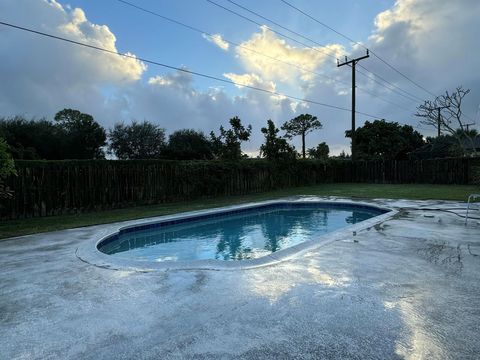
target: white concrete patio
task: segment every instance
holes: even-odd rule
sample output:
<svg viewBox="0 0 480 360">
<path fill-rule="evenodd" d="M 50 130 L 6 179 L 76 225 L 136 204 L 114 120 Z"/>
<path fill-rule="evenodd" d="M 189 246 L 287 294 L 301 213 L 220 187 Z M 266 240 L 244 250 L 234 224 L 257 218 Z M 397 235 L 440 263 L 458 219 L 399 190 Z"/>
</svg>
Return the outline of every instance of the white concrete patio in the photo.
<svg viewBox="0 0 480 360">
<path fill-rule="evenodd" d="M 33 235 L 0 241 L 0 359 L 324 359 L 478 359 L 480 353 L 480 224 L 472 220 L 466 228 L 463 218 L 448 212 L 417 210 L 421 208 L 442 208 L 465 207 L 464 203 L 430 201 L 426 202 L 378 200 L 370 202 L 400 210 L 396 216 L 378 225 L 273 265 L 245 270 L 175 270 L 144 272 L 106 269 L 80 261 L 74 252 L 83 242 L 111 225 L 106 225 Z"/>
</svg>

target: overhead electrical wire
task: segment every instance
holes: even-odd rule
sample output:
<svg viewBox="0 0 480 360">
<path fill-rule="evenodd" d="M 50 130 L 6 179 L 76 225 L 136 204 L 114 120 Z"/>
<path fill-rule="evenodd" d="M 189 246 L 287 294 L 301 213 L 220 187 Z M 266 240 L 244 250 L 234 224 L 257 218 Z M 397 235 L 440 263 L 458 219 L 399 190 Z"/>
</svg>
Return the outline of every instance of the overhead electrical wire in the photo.
<svg viewBox="0 0 480 360">
<path fill-rule="evenodd" d="M 328 47 L 326 45 L 319 43 L 311 38 L 303 35 L 282 25 L 281 24 L 258 13 L 232 0 L 225 0 L 228 2 L 250 13 L 279 27 L 314 44 L 320 47 L 324 48 Z M 405 93 L 409 96 L 413 98 L 415 96 L 410 94 L 396 85 L 369 70 L 360 64 L 359 64 L 364 70 L 376 76 L 386 83 L 395 88 Z M 332 52 L 332 57 L 337 58 L 336 54 Z M 362 72 L 358 72 L 365 76 L 370 77 Z M 415 97 L 421 101 L 424 100 L 417 97 Z M 212 3 L 213 1 L 206 0 Z M 368 48 L 362 46 L 366 49 Z"/>
<path fill-rule="evenodd" d="M 306 12 L 295 6 L 288 1 L 284 0 L 279 0 L 288 6 L 314 21 L 324 27 L 332 31 L 355 44 L 367 49 L 367 47 L 361 43 L 356 41 L 344 34 L 312 16 Z M 436 95 L 406 75 L 377 54 L 374 50 L 369 49 L 370 53 L 387 66 L 410 82 L 430 95 L 436 98 Z"/>
<path fill-rule="evenodd" d="M 335 59 L 336 59 L 336 56 L 327 51 L 323 49 L 324 45 L 320 48 L 316 48 L 294 38 L 284 34 L 272 28 L 268 27 L 269 30 L 278 35 L 287 39 L 288 39 L 317 52 L 322 53 Z M 264 26 L 264 25 L 250 18 L 239 13 L 220 4 L 212 0 L 205 0 L 213 5 L 233 14 L 239 17 L 260 27 Z"/>
<path fill-rule="evenodd" d="M 222 37 L 222 40 L 232 45 L 270 59 L 296 68 L 302 71 L 310 73 L 330 80 L 339 83 L 350 86 L 350 83 L 335 78 L 300 66 L 290 62 L 271 56 L 230 40 Z M 208 32 L 175 19 L 168 17 L 149 9 L 140 6 L 125 0 L 115 0 L 118 2 L 154 16 L 196 32 L 214 39 L 214 34 Z M 362 87 L 357 87 L 357 89 L 381 100 L 394 105 L 409 112 L 406 108 L 393 101 L 386 99 L 379 95 L 373 93 Z M 393 88 L 392 91 L 396 92 Z M 400 95 L 404 96 L 400 93 Z"/>
<path fill-rule="evenodd" d="M 290 62 L 271 56 L 248 47 L 233 41 L 227 39 L 222 36 L 222 40 L 231 45 L 236 46 L 240 48 L 257 54 L 278 62 L 294 67 L 302 71 L 310 73 L 330 80 L 336 82 L 341 83 L 345 85 L 350 85 L 345 81 L 339 80 L 327 75 L 311 70 Z M 137 5 L 128 1 L 124 0 L 115 0 L 118 2 L 136 9 L 150 14 L 160 18 L 164 20 L 186 28 L 188 29 L 207 36 L 211 38 L 215 38 L 215 35 L 203 30 L 192 26 L 185 23 L 163 15 L 159 13 Z"/>
<path fill-rule="evenodd" d="M 433 93 L 412 79 L 396 68 L 378 54 L 361 43 L 356 41 L 344 34 L 338 31 L 317 19 L 285 0 L 281 0 L 282 2 L 311 19 L 328 29 L 334 32 L 355 44 L 369 51 L 372 55 L 397 73 L 416 86 L 435 98 L 438 97 Z M 367 68 L 361 64 L 357 64 L 368 73 L 378 78 L 390 86 L 387 86 L 374 78 L 357 69 L 357 72 L 366 77 L 374 81 L 378 84 L 416 103 L 425 101 L 425 100 L 414 94 L 403 89 L 402 88 Z M 279 23 L 232 0 L 225 0 L 228 2 L 244 10 L 285 30 L 304 39 L 313 43 L 318 46 L 325 48 L 325 45 L 319 43 L 312 39 L 284 26 Z M 210 3 L 245 19 L 258 25 L 260 24 L 251 19 L 221 5 L 211 0 L 205 0 Z M 469 120 L 474 121 L 470 116 L 463 114 Z M 285 36 L 278 32 L 275 32 L 281 36 Z M 307 46 L 311 49 L 317 49 L 313 47 Z M 268 28 L 272 31 L 276 31 L 274 29 Z M 336 56 L 331 54 L 328 56 Z M 291 39 L 291 37 L 286 38 Z"/>
<path fill-rule="evenodd" d="M 319 43 L 312 39 L 300 34 L 299 33 L 284 26 L 266 17 L 231 0 L 225 0 L 232 4 L 271 23 L 281 27 L 291 33 L 301 37 L 315 44 L 321 48 L 311 46 L 269 27 L 267 28 L 273 32 L 280 36 L 293 41 L 312 50 L 321 52 L 331 57 L 336 59 L 337 56 L 325 51 L 320 51 L 320 49 L 325 48 L 325 45 Z M 205 0 L 209 3 L 235 15 L 258 26 L 264 26 L 260 23 L 231 9 L 228 8 L 212 0 Z M 396 87 L 411 97 L 413 101 L 418 102 L 412 98 L 418 98 L 417 96 L 410 93 L 402 89 L 396 85 L 382 78 L 382 80 L 391 86 L 390 87 L 378 81 L 376 81 L 378 84 L 388 89 L 393 91 L 392 86 L 393 87 Z M 364 69 L 373 75 L 380 78 L 380 76 L 370 70 Z M 363 72 L 358 72 L 366 77 L 370 77 Z M 394 91 L 394 92 L 398 93 L 398 91 Z"/>
<path fill-rule="evenodd" d="M 146 63 L 182 72 L 201 77 L 206 78 L 233 85 L 248 88 L 253 90 L 291 99 L 302 102 L 342 111 L 351 112 L 351 109 L 304 98 L 302 98 L 266 89 L 244 84 L 210 75 L 162 63 L 133 55 L 129 53 L 124 53 L 111 50 L 98 46 L 89 44 L 74 40 L 55 35 L 40 31 L 6 22 L 0 21 L 0 25 L 49 38 L 95 50 L 102 52 L 136 60 Z M 359 111 L 356 111 L 357 114 L 363 115 L 371 118 L 380 119 L 384 119 L 384 117 L 374 115 Z"/>
<path fill-rule="evenodd" d="M 363 65 L 359 64 L 357 64 L 360 68 L 364 69 L 369 72 L 367 73 L 357 68 L 356 72 L 373 81 L 378 84 L 395 93 L 411 101 L 416 103 L 425 101 L 419 98 L 415 98 L 407 92 L 394 84 L 386 80 L 382 77 L 367 70 Z M 385 82 L 385 83 L 380 82 L 378 79 L 379 79 Z M 388 84 L 389 86 L 385 85 Z"/>
<path fill-rule="evenodd" d="M 312 39 L 303 35 L 280 24 L 240 4 L 232 0 L 225 0 L 238 7 L 275 25 L 280 27 L 285 30 L 315 44 L 316 45 L 322 47 L 327 47 L 323 44 L 319 43 Z M 408 92 L 377 74 L 367 69 L 363 65 L 359 64 L 359 66 L 369 73 L 377 77 L 389 85 L 391 88 L 388 87 L 391 91 L 393 87 L 406 94 L 407 98 L 413 101 L 418 102 L 418 101 L 422 102 L 424 100 Z M 361 71 L 357 71 L 361 74 L 366 77 L 372 78 L 368 75 Z M 359 43 L 358 44 L 364 48 L 368 50 L 366 47 Z M 385 85 L 377 81 L 377 83 L 385 87 Z M 331 56 L 336 58 L 336 55 L 331 55 Z M 212 1 L 206 0 L 212 3 Z M 415 97 L 418 100 L 414 100 Z M 397 93 L 397 91 L 393 91 Z"/>
<path fill-rule="evenodd" d="M 327 48 L 327 46 L 323 44 L 317 42 L 309 37 L 306 36 L 300 33 L 286 27 L 258 13 L 232 0 L 225 0 L 232 4 L 252 14 L 277 26 L 286 31 L 312 43 L 322 48 Z M 335 59 L 337 58 L 337 54 L 330 50 L 328 54 L 327 55 Z M 215 2 L 208 0 L 206 0 L 213 4 Z"/>
<path fill-rule="evenodd" d="M 411 112 L 412 111 L 403 106 L 395 102 L 393 102 L 379 95 L 369 91 L 365 89 L 361 90 L 373 97 L 377 98 L 381 100 L 397 107 L 407 112 Z M 358 86 L 357 89 L 358 91 Z"/>
</svg>

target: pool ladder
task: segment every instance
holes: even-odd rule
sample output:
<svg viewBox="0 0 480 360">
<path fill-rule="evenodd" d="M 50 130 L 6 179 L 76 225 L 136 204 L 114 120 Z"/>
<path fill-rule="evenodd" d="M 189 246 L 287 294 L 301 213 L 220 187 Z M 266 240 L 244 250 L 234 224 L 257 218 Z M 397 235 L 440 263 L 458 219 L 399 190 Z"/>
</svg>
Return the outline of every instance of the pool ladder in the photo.
<svg viewBox="0 0 480 360">
<path fill-rule="evenodd" d="M 467 211 L 465 217 L 465 225 L 467 225 L 469 211 L 470 209 L 471 199 L 473 203 L 473 200 L 480 199 L 480 194 L 471 194 L 468 198 L 467 207 Z"/>
</svg>

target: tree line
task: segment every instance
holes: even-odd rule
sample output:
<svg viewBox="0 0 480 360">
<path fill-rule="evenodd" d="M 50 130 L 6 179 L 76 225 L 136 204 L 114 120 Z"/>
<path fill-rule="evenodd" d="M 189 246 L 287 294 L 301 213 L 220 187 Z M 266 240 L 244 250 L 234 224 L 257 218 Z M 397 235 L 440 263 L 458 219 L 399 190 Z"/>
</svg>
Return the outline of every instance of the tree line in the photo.
<svg viewBox="0 0 480 360">
<path fill-rule="evenodd" d="M 243 125 L 240 118 L 236 116 L 230 119 L 228 128 L 220 127 L 217 133 L 212 131 L 207 135 L 199 130 L 185 129 L 175 131 L 167 137 L 165 129 L 156 124 L 146 121 L 140 122 L 134 121 L 129 124 L 117 123 L 107 131 L 90 115 L 73 109 L 63 109 L 55 115 L 53 121 L 45 119 L 29 119 L 19 116 L 8 118 L 0 118 L 0 137 L 6 140 L 0 147 L 0 158 L 7 148 L 14 159 L 42 159 L 49 160 L 72 159 L 103 159 L 108 155 L 120 159 L 147 159 L 208 160 L 212 159 L 237 160 L 247 156 L 241 151 L 241 143 L 249 140 L 252 132 L 252 125 Z M 461 107 L 464 97 L 470 92 L 459 86 L 452 93 L 447 92 L 433 100 L 420 105 L 416 114 L 424 125 L 440 128 L 443 133 L 439 136 L 425 138 L 411 126 L 383 120 L 368 121 L 355 131 L 358 160 L 401 159 L 411 158 L 418 159 L 463 156 L 475 156 L 480 147 L 480 139 L 476 130 L 470 130 L 463 120 Z M 260 147 L 260 157 L 272 160 L 279 160 L 303 158 L 325 159 L 329 158 L 329 146 L 323 142 L 312 148 L 306 148 L 306 136 L 314 131 L 322 129 L 322 123 L 312 114 L 301 114 L 277 127 L 271 119 L 267 120 L 266 126 L 261 128 L 264 140 Z M 298 153 L 289 140 L 297 136 L 301 137 L 301 149 Z M 343 152 L 337 158 L 346 159 L 350 157 Z M 346 137 L 351 137 L 351 131 L 346 131 Z M 443 108 L 442 114 L 436 109 Z"/>
<path fill-rule="evenodd" d="M 249 140 L 252 132 L 252 126 L 243 124 L 238 115 L 230 119 L 228 128 L 220 126 L 218 133 L 212 131 L 207 135 L 201 131 L 190 129 L 183 129 L 175 131 L 167 137 L 165 129 L 156 124 L 146 121 L 141 122 L 133 121 L 129 124 L 117 123 L 107 131 L 90 115 L 73 109 L 63 109 L 57 113 L 52 121 L 45 119 L 29 119 L 19 116 L 8 118 L 0 118 L 0 136 L 6 140 L 13 158 L 30 160 L 41 159 L 50 160 L 73 159 L 103 159 L 108 155 L 121 159 L 163 159 L 186 160 L 207 160 L 212 159 L 237 160 L 247 156 L 241 151 L 241 143 Z M 328 158 L 329 147 L 324 142 L 317 148 L 306 149 L 305 140 L 306 135 L 323 126 L 317 118 L 309 114 L 303 114 L 284 123 L 281 128 L 286 133 L 282 136 L 272 120 L 268 120 L 266 126 L 260 129 L 266 140 L 260 147 L 260 156 L 270 159 L 294 159 L 299 157 Z M 287 142 L 295 136 L 302 136 L 302 151 L 300 156 L 292 145 Z"/>
</svg>

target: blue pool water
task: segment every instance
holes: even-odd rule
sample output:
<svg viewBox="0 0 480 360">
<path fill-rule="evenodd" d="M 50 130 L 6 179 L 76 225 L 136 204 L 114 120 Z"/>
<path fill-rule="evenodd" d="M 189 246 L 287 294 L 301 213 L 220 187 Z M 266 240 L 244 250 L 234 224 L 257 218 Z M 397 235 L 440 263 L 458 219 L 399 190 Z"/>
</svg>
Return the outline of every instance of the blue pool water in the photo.
<svg viewBox="0 0 480 360">
<path fill-rule="evenodd" d="M 157 261 L 202 260 L 207 259 L 232 260 L 255 259 L 315 238 L 324 234 L 384 213 L 384 210 L 361 206 L 344 206 L 321 204 L 307 204 L 277 204 L 238 211 L 173 221 L 127 229 L 104 240 L 98 246 L 98 250 L 109 255 L 136 260 Z"/>
</svg>

